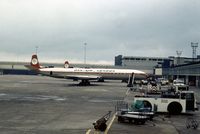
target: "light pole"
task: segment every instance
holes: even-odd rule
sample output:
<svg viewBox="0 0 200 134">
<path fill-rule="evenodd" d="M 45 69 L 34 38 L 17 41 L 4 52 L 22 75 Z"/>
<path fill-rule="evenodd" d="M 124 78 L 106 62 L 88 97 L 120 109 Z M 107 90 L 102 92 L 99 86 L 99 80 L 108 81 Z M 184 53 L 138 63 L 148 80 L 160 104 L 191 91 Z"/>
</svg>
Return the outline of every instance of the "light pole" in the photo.
<svg viewBox="0 0 200 134">
<path fill-rule="evenodd" d="M 193 59 L 193 63 L 197 57 L 196 56 L 196 50 L 198 46 L 198 42 L 195 43 L 191 42 L 191 46 L 193 51 L 192 57 Z"/>
<path fill-rule="evenodd" d="M 38 46 L 35 47 L 36 51 L 36 54 L 37 56 Z"/>
<path fill-rule="evenodd" d="M 86 64 L 86 49 L 87 43 L 84 43 L 84 64 Z"/>
<path fill-rule="evenodd" d="M 180 57 L 182 53 L 182 51 L 177 51 L 179 50 L 176 51 L 177 55 L 177 65 L 181 64 L 180 63 Z"/>
</svg>

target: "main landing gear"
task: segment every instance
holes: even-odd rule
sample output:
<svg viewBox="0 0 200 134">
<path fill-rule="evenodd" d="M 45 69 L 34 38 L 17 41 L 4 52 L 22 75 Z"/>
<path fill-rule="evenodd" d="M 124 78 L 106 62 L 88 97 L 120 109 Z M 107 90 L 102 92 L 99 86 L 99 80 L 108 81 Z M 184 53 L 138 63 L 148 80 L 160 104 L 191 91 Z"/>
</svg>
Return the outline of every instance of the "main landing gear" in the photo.
<svg viewBox="0 0 200 134">
<path fill-rule="evenodd" d="M 89 80 L 83 80 L 78 84 L 81 86 L 86 86 L 90 85 L 90 84 Z"/>
</svg>

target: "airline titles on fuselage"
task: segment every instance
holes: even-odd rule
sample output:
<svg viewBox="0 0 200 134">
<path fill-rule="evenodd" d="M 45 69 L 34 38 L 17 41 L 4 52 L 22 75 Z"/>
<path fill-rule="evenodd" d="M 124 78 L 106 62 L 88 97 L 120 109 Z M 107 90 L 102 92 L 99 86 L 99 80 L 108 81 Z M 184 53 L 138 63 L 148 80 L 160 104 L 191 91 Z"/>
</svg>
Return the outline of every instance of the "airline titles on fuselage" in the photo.
<svg viewBox="0 0 200 134">
<path fill-rule="evenodd" d="M 79 69 L 81 68 L 73 70 L 76 72 L 101 72 L 110 73 L 114 73 L 115 71 L 116 70 L 108 69 L 104 69 L 106 70 L 100 69 L 94 69 L 96 70 L 92 69 Z"/>
</svg>

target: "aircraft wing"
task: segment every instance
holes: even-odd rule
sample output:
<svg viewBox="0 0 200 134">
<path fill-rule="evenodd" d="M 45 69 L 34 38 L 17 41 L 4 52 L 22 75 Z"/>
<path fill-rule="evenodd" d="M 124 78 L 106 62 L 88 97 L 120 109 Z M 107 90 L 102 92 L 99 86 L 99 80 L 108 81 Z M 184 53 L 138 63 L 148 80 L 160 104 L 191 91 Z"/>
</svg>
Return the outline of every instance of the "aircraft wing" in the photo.
<svg viewBox="0 0 200 134">
<path fill-rule="evenodd" d="M 101 78 L 101 76 L 89 75 L 69 75 L 65 76 L 65 78 L 70 79 L 83 80 L 96 80 L 100 78 Z"/>
</svg>

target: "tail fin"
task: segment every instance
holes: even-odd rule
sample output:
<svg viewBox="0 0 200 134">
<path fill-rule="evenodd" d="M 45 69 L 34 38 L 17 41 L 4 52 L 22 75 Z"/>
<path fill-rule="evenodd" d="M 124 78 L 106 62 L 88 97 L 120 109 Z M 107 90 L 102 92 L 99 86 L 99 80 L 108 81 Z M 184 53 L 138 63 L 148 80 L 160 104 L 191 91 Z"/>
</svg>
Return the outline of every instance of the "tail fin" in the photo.
<svg viewBox="0 0 200 134">
<path fill-rule="evenodd" d="M 32 63 L 30 63 L 33 68 L 36 69 L 37 69 L 41 68 L 38 60 L 37 55 L 32 55 L 31 62 Z"/>
<path fill-rule="evenodd" d="M 64 66 L 64 68 L 69 68 L 69 62 L 67 61 L 65 61 Z"/>
</svg>

